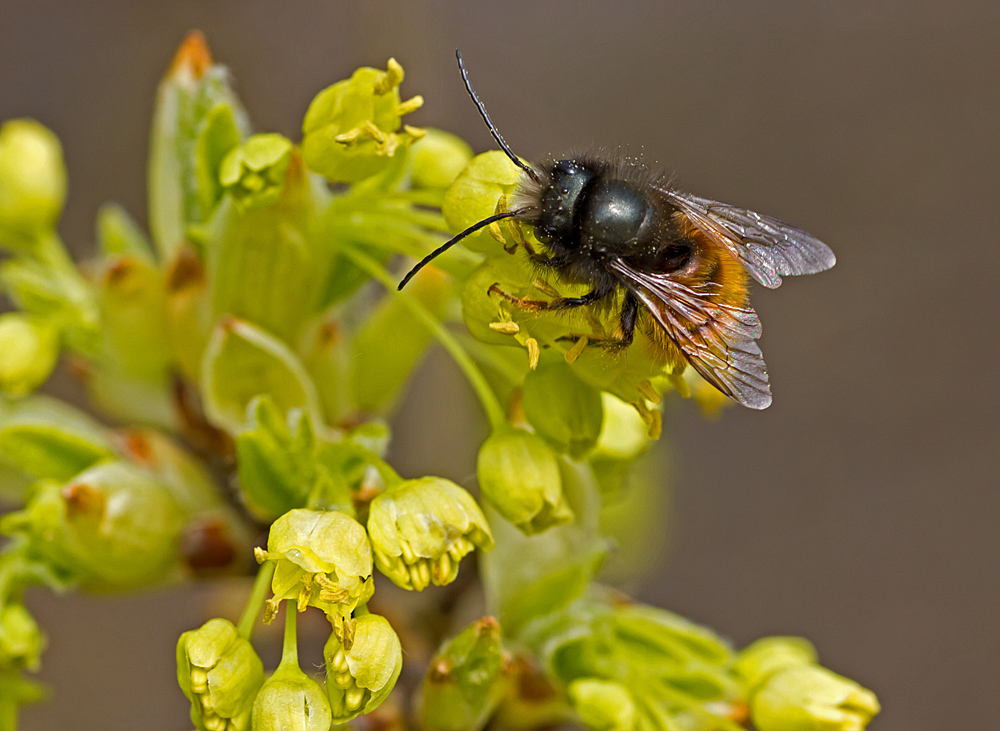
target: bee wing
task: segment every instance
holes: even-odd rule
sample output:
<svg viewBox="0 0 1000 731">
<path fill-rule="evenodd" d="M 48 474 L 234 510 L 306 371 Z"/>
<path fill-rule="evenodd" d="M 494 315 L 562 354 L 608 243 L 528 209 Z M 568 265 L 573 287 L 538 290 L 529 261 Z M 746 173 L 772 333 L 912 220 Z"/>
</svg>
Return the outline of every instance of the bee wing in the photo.
<svg viewBox="0 0 1000 731">
<path fill-rule="evenodd" d="M 701 232 L 728 250 L 758 282 L 769 288 L 778 287 L 781 283 L 781 276 L 811 274 L 831 268 L 837 262 L 834 253 L 823 243 L 806 232 L 778 219 L 734 206 L 672 190 L 663 190 L 670 201 L 680 209 Z"/>
<path fill-rule="evenodd" d="M 626 287 L 641 301 L 699 374 L 722 392 L 742 405 L 755 409 L 766 409 L 772 402 L 766 366 L 756 341 L 761 331 L 759 319 L 751 306 L 737 307 L 713 301 L 718 286 L 711 283 L 689 286 L 673 279 L 668 274 L 638 271 L 620 259 L 613 259 L 608 267 L 622 279 Z"/>
</svg>

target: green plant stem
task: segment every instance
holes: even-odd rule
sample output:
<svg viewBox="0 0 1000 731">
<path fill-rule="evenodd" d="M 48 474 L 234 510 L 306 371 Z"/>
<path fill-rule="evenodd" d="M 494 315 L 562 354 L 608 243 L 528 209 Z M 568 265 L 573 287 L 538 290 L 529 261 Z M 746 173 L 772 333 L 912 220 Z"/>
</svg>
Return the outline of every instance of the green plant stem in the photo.
<svg viewBox="0 0 1000 731">
<path fill-rule="evenodd" d="M 258 615 L 267 595 L 276 564 L 272 561 L 266 561 L 260 568 L 254 582 L 250 596 L 237 626 L 239 636 L 249 640 Z"/>
<path fill-rule="evenodd" d="M 380 264 L 363 253 L 349 249 L 344 249 L 343 253 L 357 265 L 381 283 L 392 296 L 399 297 L 404 304 L 429 330 L 450 355 L 463 372 L 478 397 L 491 425 L 495 429 L 503 425 L 506 421 L 503 409 L 482 373 L 465 350 L 439 320 L 418 301 L 406 292 L 397 291 L 395 280 Z"/>
<path fill-rule="evenodd" d="M 285 624 L 283 642 L 282 655 L 279 666 L 298 666 L 297 641 L 297 613 L 296 606 L 294 602 L 285 601 L 284 605 L 285 617 Z"/>
</svg>

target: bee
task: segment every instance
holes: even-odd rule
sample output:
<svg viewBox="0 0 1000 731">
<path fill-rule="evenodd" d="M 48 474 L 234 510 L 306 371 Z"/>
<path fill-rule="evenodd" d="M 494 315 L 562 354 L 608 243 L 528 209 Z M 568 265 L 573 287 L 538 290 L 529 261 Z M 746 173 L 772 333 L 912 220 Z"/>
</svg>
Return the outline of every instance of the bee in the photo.
<svg viewBox="0 0 1000 731">
<path fill-rule="evenodd" d="M 772 402 L 766 366 L 757 343 L 762 326 L 748 299 L 751 278 L 768 288 L 779 287 L 783 276 L 813 274 L 833 267 L 835 254 L 817 238 L 779 219 L 677 190 L 668 181 L 634 160 L 584 156 L 533 164 L 524 164 L 507 146 L 471 85 L 460 52 L 455 52 L 466 89 L 496 142 L 522 173 L 508 209 L 483 219 L 451 239 L 415 265 L 399 284 L 401 290 L 419 269 L 465 237 L 497 221 L 508 219 L 530 226 L 548 251 L 540 252 L 522 241 L 532 262 L 566 284 L 584 285 L 590 290 L 579 297 L 556 297 L 546 300 L 513 297 L 494 286 L 491 290 L 521 308 L 536 311 L 560 311 L 589 306 L 617 307 L 618 332 L 602 344 L 611 349 L 623 349 L 632 343 L 637 328 L 647 336 L 657 360 L 676 373 L 687 364 L 717 389 L 746 408 L 766 409 Z"/>
</svg>

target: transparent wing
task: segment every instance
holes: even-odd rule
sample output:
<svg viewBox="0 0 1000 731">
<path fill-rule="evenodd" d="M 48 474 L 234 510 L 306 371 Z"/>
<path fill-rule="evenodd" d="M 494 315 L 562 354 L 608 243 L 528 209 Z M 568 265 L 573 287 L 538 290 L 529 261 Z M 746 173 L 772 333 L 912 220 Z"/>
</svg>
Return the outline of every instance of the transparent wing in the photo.
<svg viewBox="0 0 1000 731">
<path fill-rule="evenodd" d="M 831 268 L 836 262 L 835 255 L 826 245 L 806 232 L 778 219 L 734 206 L 672 190 L 661 190 L 689 219 L 693 225 L 714 241 L 727 249 L 757 281 L 770 289 L 781 285 L 781 276 L 811 274 Z"/>
<path fill-rule="evenodd" d="M 722 392 L 742 405 L 755 409 L 766 409 L 772 401 L 765 362 L 756 341 L 761 331 L 759 319 L 751 306 L 738 307 L 715 302 L 719 286 L 712 283 L 690 286 L 671 279 L 668 274 L 637 271 L 619 258 L 608 263 L 609 268 L 622 278 L 624 284 L 645 306 L 699 374 Z"/>
</svg>

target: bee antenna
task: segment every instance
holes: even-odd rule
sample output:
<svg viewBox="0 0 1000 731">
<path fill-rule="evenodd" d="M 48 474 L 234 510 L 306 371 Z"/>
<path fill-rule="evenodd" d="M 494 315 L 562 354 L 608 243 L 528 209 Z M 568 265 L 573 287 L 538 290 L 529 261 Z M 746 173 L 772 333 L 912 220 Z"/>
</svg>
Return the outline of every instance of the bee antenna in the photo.
<svg viewBox="0 0 1000 731">
<path fill-rule="evenodd" d="M 517 158 L 504 140 L 495 126 L 492 122 L 484 105 L 480 100 L 471 85 L 460 51 L 456 49 L 456 56 L 461 74 L 467 91 L 475 104 L 482 118 L 486 124 L 493 138 L 511 161 L 529 175 L 529 177 L 537 183 L 541 182 L 537 172 Z"/>
<path fill-rule="evenodd" d="M 419 261 L 404 277 L 396 289 L 399 291 L 427 264 L 466 237 L 495 222 L 506 218 L 510 218 L 525 213 L 524 209 L 501 212 L 481 220 L 455 236 Z"/>
</svg>

